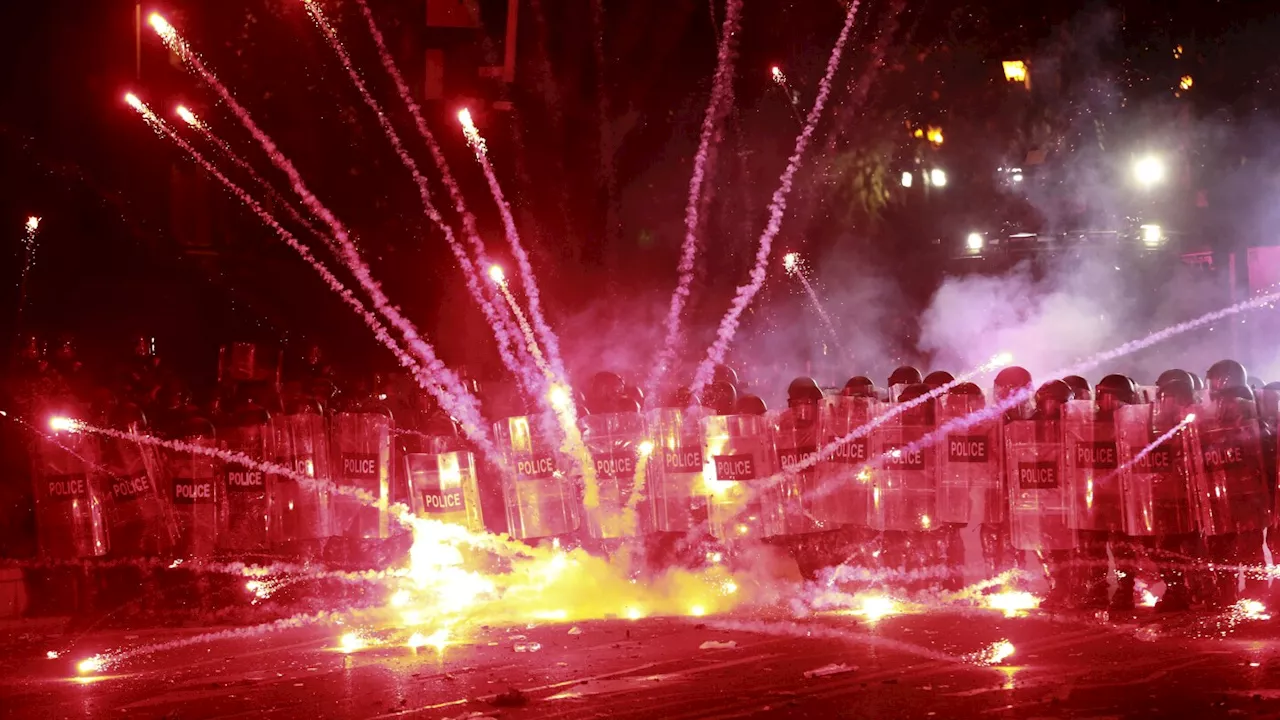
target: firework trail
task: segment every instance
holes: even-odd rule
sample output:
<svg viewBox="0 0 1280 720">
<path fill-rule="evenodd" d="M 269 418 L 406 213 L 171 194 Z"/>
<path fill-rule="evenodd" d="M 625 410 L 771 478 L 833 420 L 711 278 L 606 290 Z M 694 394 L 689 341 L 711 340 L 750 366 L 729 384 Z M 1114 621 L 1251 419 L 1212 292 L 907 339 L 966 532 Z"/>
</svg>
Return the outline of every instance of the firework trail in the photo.
<svg viewBox="0 0 1280 720">
<path fill-rule="evenodd" d="M 500 266 L 492 265 L 488 273 L 491 279 L 499 289 L 515 318 L 521 331 L 525 337 L 527 347 L 539 370 L 550 377 L 554 376 L 537 344 L 533 329 L 529 324 L 518 304 L 514 296 L 510 293 L 504 273 Z"/>
<path fill-rule="evenodd" d="M 715 340 L 697 369 L 691 391 L 696 397 L 710 380 L 714 367 L 722 362 L 735 333 L 741 317 L 765 281 L 767 265 L 773 240 L 780 231 L 795 173 L 822 114 L 831 91 L 832 79 L 838 67 L 859 6 L 858 0 L 854 0 L 850 4 L 843 27 L 833 48 L 813 106 L 808 115 L 806 125 L 796 140 L 795 147 L 772 198 L 769 209 L 769 221 L 760 238 L 755 265 L 750 274 L 750 282 L 739 288 L 729 310 L 722 320 Z"/>
<path fill-rule="evenodd" d="M 17 325 L 21 325 L 21 318 L 26 302 L 27 293 L 26 288 L 29 274 L 35 263 L 35 257 L 38 246 L 37 240 L 41 218 L 35 215 L 28 217 L 24 225 L 25 232 L 22 241 L 24 258 L 19 283 L 19 302 L 17 312 Z"/>
<path fill-rule="evenodd" d="M 732 102 L 733 86 L 733 65 L 736 53 L 738 29 L 742 4 L 741 0 L 729 0 L 717 52 L 717 64 L 710 97 L 701 128 L 698 151 L 695 156 L 685 217 L 685 232 L 678 268 L 678 282 L 672 297 L 665 324 L 666 330 L 663 346 L 646 382 L 645 391 L 652 398 L 661 379 L 668 371 L 673 361 L 680 342 L 681 316 L 687 303 L 694 274 L 702 196 L 711 149 L 718 136 L 717 128 Z"/>
<path fill-rule="evenodd" d="M 793 110 L 793 115 L 799 126 L 803 128 L 804 124 L 804 120 L 800 111 L 798 98 L 791 88 L 785 75 L 778 66 L 771 67 L 771 76 L 773 81 L 787 99 L 789 107 Z"/>
<path fill-rule="evenodd" d="M 341 248 L 344 263 L 370 297 L 374 306 L 404 337 L 408 344 L 420 358 L 429 377 L 435 378 L 445 386 L 439 397 L 446 398 L 457 412 L 450 412 L 461 421 L 467 436 L 482 439 L 481 448 L 492 453 L 493 445 L 486 437 L 477 401 L 465 387 L 456 374 L 439 360 L 430 344 L 423 339 L 414 325 L 391 304 L 378 283 L 372 278 L 369 267 L 363 262 L 345 227 L 333 214 L 308 188 L 295 166 L 279 149 L 271 138 L 257 126 L 248 112 L 167 21 L 157 14 L 150 16 L 150 23 L 169 49 L 176 54 L 218 94 L 260 145 L 275 165 L 290 178 L 291 185 L 308 209 L 328 225 Z"/>
<path fill-rule="evenodd" d="M 414 122 L 417 131 L 427 146 L 462 224 L 463 232 L 471 246 L 478 266 L 489 266 L 493 264 L 489 257 L 483 240 L 478 230 L 475 217 L 467 208 L 464 198 L 439 145 L 425 122 L 421 109 L 404 79 L 387 47 L 384 39 L 365 0 L 357 0 L 377 49 L 382 66 L 393 81 Z M 498 294 L 492 294 L 492 304 L 500 317 L 500 322 L 511 336 L 516 336 L 516 329 L 512 319 L 498 299 Z M 533 388 L 527 388 L 532 394 L 537 395 Z"/>
<path fill-rule="evenodd" d="M 560 353 L 558 339 L 546 322 L 541 310 L 540 297 L 532 265 L 522 244 L 511 210 L 487 156 L 487 148 L 483 137 L 474 123 L 468 110 L 464 109 L 457 114 L 469 145 L 473 148 L 477 160 L 480 164 L 500 213 L 506 235 L 520 271 L 532 324 L 541 340 L 551 366 L 562 381 L 567 377 Z"/>
<path fill-rule="evenodd" d="M 426 215 L 442 232 L 451 251 L 462 269 L 468 291 L 481 309 L 495 336 L 500 356 L 506 366 L 517 378 L 526 377 L 526 370 L 511 353 L 512 340 L 501 317 L 485 294 L 475 265 L 431 200 L 428 183 L 378 102 L 372 96 L 333 27 L 314 0 L 303 0 L 307 10 L 337 56 L 365 103 L 374 114 L 401 162 L 409 172 L 417 188 Z"/>
<path fill-rule="evenodd" d="M 447 411 L 463 420 L 461 413 L 472 413 L 464 424 L 478 429 L 482 424 L 478 411 L 453 396 L 437 382 L 435 377 L 402 348 L 379 319 L 314 256 L 311 251 L 286 230 L 255 200 L 242 188 L 229 179 L 182 137 L 135 96 L 131 94 L 126 98 L 129 103 L 155 131 L 167 137 L 185 151 L 250 209 L 313 268 L 333 291 L 363 319 L 379 341 L 392 352 L 402 366 L 411 372 L 422 387 L 432 393 Z M 468 436 L 493 457 L 497 457 L 495 449 L 484 434 L 479 432 L 468 432 Z"/>
<path fill-rule="evenodd" d="M 845 354 L 838 333 L 830 316 L 821 302 L 815 290 L 805 274 L 805 267 L 803 261 L 798 254 L 793 252 L 784 256 L 784 268 L 788 273 L 797 278 L 809 297 L 817 314 L 832 338 L 833 343 L 843 357 Z"/>
<path fill-rule="evenodd" d="M 186 107 L 180 105 L 174 111 L 184 123 L 197 131 L 216 148 L 223 157 L 249 176 L 267 195 L 272 202 L 286 211 L 294 221 L 298 223 L 323 242 L 332 252 L 339 253 L 337 247 L 328 236 L 320 231 L 310 219 L 306 218 L 245 160 L 236 153 L 227 142 L 213 132 L 210 126 Z"/>
</svg>

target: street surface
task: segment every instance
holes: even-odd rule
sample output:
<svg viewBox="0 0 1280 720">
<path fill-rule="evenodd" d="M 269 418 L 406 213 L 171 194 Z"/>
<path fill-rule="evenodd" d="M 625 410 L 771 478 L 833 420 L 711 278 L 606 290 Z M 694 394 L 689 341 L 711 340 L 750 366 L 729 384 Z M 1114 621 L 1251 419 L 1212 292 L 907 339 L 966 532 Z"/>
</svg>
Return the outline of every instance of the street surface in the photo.
<svg viewBox="0 0 1280 720">
<path fill-rule="evenodd" d="M 106 631 L 64 636 L 56 620 L 5 627 L 0 656 L 0 715 L 18 718 L 331 718 L 655 718 L 824 717 L 880 718 L 1217 717 L 1277 717 L 1280 707 L 1280 621 L 1194 613 L 1162 618 L 1147 613 L 1121 619 L 1080 615 L 1005 618 L 991 612 L 934 611 L 877 620 L 830 614 L 802 619 L 740 615 L 710 618 L 620 620 L 482 629 L 442 651 L 383 645 L 345 654 L 337 648 L 344 628 L 329 624 L 263 632 L 231 629 L 235 636 L 132 656 L 99 674 L 77 678 L 76 663 L 93 654 L 171 643 L 201 634 L 197 630 Z"/>
</svg>

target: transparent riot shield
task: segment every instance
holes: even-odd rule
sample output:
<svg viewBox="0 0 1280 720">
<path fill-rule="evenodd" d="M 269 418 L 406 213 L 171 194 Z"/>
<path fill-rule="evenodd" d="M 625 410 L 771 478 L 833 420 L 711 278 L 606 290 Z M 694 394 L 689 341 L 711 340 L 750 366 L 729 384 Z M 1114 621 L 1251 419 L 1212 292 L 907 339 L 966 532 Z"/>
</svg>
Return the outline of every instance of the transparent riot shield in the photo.
<svg viewBox="0 0 1280 720">
<path fill-rule="evenodd" d="M 1037 551 L 1069 550 L 1076 546 L 1076 534 L 1070 526 L 1072 511 L 1071 496 L 1063 478 L 1065 451 L 1060 423 L 1041 421 L 1015 421 L 1004 425 L 1005 449 L 1005 464 L 1009 494 L 1009 513 L 1011 541 L 1015 549 Z"/>
<path fill-rule="evenodd" d="M 38 547 L 42 557 L 58 560 L 71 560 L 105 555 L 109 549 L 105 495 L 100 483 L 100 474 L 92 471 L 99 459 L 96 441 L 87 434 L 64 434 L 41 436 L 35 445 L 33 475 Z"/>
<path fill-rule="evenodd" d="M 991 418 L 955 431 L 949 431 L 939 444 L 939 476 L 937 510 L 937 521 L 945 523 L 970 524 L 996 524 L 1004 522 L 1007 516 L 1008 495 L 1005 489 L 998 418 Z M 985 406 L 982 397 L 949 394 L 938 397 L 939 427 L 981 411 Z"/>
<path fill-rule="evenodd" d="M 275 416 L 270 420 L 275 439 L 276 464 L 293 471 L 293 475 L 278 474 L 273 476 L 269 491 L 271 498 L 271 541 L 276 544 L 318 540 L 332 536 L 332 519 L 328 484 L 331 480 L 329 447 L 325 418 L 317 412 L 302 412 Z"/>
<path fill-rule="evenodd" d="M 101 440 L 103 484 L 108 494 L 108 518 L 113 554 L 124 556 L 155 556 L 170 552 L 174 547 L 177 529 L 168 500 L 160 490 L 158 458 L 151 448 L 123 438 L 106 437 Z M 131 423 L 121 430 L 131 433 L 142 433 L 142 425 Z"/>
<path fill-rule="evenodd" d="M 789 409 L 777 412 L 772 418 L 773 442 L 776 454 L 776 466 L 784 475 L 776 482 L 769 482 L 764 486 L 761 500 L 766 509 L 765 518 L 777 520 L 776 526 L 765 528 L 766 537 L 806 534 L 831 529 L 815 512 L 820 501 L 821 477 L 816 462 L 802 470 L 794 469 L 801 463 L 814 461 L 820 447 L 819 443 L 826 437 L 824 403 L 813 410 Z"/>
<path fill-rule="evenodd" d="M 387 538 L 390 532 L 389 501 L 392 472 L 392 421 L 389 415 L 375 412 L 340 412 L 334 414 L 331 422 L 334 479 L 337 486 L 354 492 L 335 492 L 332 498 L 334 529 L 336 535 L 351 538 Z"/>
<path fill-rule="evenodd" d="M 504 453 L 507 466 L 503 479 L 503 495 L 510 534 L 517 539 L 543 538 L 568 534 L 577 530 L 580 522 L 580 500 L 572 482 L 561 468 L 552 448 L 532 431 L 531 424 L 534 419 L 528 416 L 509 417 L 495 424 L 495 436 Z"/>
<path fill-rule="evenodd" d="M 195 452 L 165 449 L 160 456 L 164 467 L 163 475 L 167 478 L 168 493 L 177 530 L 176 552 L 182 557 L 209 557 L 216 551 L 226 520 L 225 484 L 220 479 L 222 462 L 208 455 Z M 198 433 L 182 438 L 182 442 L 203 448 L 213 449 L 217 447 L 214 428 L 209 425 Z"/>
<path fill-rule="evenodd" d="M 588 533 L 592 538 L 601 539 L 634 536 L 642 532 L 637 519 L 642 516 L 637 507 L 647 478 L 642 476 L 648 465 L 648 456 L 641 452 L 641 444 L 646 441 L 644 419 L 639 412 L 589 414 L 581 419 L 583 426 L 583 439 L 593 462 L 598 490 L 598 503 L 596 507 L 584 507 L 584 516 Z"/>
<path fill-rule="evenodd" d="M 649 424 L 655 448 L 649 462 L 647 495 L 652 527 L 659 532 L 686 532 L 707 522 L 707 505 L 703 475 L 704 463 L 702 442 L 701 411 L 696 409 L 662 408 L 650 413 Z"/>
<path fill-rule="evenodd" d="M 872 433 L 873 467 L 870 472 L 873 491 L 870 512 L 871 528 L 884 531 L 928 531 L 937 525 L 937 477 L 936 444 L 912 449 L 908 447 L 934 430 L 931 426 L 903 423 L 903 415 L 897 415 L 875 428 Z"/>
<path fill-rule="evenodd" d="M 1193 476 L 1196 486 L 1196 511 L 1202 533 L 1209 536 L 1225 535 L 1261 530 L 1268 525 L 1272 501 L 1268 478 L 1263 469 L 1260 428 L 1257 419 L 1222 417 L 1214 404 L 1195 408 L 1196 419 L 1191 425 L 1194 429 L 1194 460 L 1200 464 Z"/>
<path fill-rule="evenodd" d="M 1063 428 L 1066 450 L 1065 479 L 1073 501 L 1072 527 L 1078 530 L 1116 532 L 1123 530 L 1119 460 L 1114 423 L 1112 419 L 1099 420 L 1093 401 L 1070 401 L 1063 409 Z"/>
<path fill-rule="evenodd" d="M 481 510 L 479 486 L 474 456 L 470 451 L 452 451 L 435 454 L 413 453 L 406 455 L 407 470 L 412 488 L 412 508 L 418 516 L 464 527 L 473 532 L 484 532 L 484 526 Z"/>
<path fill-rule="evenodd" d="M 813 513 L 820 521 L 832 526 L 845 524 L 860 527 L 870 526 L 873 489 L 872 474 L 865 464 L 871 459 L 869 433 L 864 427 L 883 411 L 883 404 L 875 398 L 847 397 L 839 396 L 830 399 L 828 417 L 825 424 L 826 432 L 823 447 L 862 429 L 862 434 L 835 447 L 829 456 L 818 464 L 820 497 L 813 505 Z"/>
<path fill-rule="evenodd" d="M 757 415 L 723 415 L 704 418 L 705 457 L 704 478 L 706 487 L 710 530 L 715 537 L 728 541 L 737 541 L 764 537 L 767 528 L 779 527 L 780 518 L 766 517 L 757 486 L 773 475 L 775 457 L 766 417 Z"/>
<path fill-rule="evenodd" d="M 1115 426 L 1120 465 L 1124 518 L 1124 532 L 1131 536 L 1162 536 L 1195 532 L 1197 527 L 1195 519 L 1191 461 L 1192 455 L 1189 451 L 1190 431 L 1180 431 L 1157 445 L 1153 444 L 1165 431 L 1154 426 L 1153 405 L 1130 405 L 1118 408 L 1115 413 Z"/>
<path fill-rule="evenodd" d="M 267 550 L 270 542 L 271 512 L 270 478 L 259 466 L 228 461 L 224 466 L 226 529 L 219 539 L 220 549 L 257 552 Z M 243 417 L 225 428 L 220 439 L 227 450 L 245 456 L 256 463 L 271 462 L 275 459 L 275 437 L 267 415 L 261 412 L 252 417 Z"/>
</svg>

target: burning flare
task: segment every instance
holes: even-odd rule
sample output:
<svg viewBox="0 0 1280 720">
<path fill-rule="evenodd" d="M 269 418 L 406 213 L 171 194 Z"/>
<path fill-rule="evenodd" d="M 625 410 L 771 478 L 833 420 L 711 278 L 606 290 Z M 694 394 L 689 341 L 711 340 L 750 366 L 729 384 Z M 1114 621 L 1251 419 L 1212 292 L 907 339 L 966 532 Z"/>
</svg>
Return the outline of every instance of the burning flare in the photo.
<svg viewBox="0 0 1280 720">
<path fill-rule="evenodd" d="M 484 138 L 480 134 L 473 121 L 471 114 L 468 109 L 464 108 L 458 112 L 457 117 L 462 126 L 465 138 L 467 143 L 474 151 L 478 157 L 487 154 L 487 149 Z"/>
<path fill-rule="evenodd" d="M 500 285 L 505 285 L 506 281 L 505 274 L 502 268 L 496 264 L 489 267 L 488 274 L 492 281 Z"/>
<path fill-rule="evenodd" d="M 38 230 L 41 219 L 36 216 L 29 216 L 26 222 L 26 228 L 28 232 L 33 233 Z"/>
<path fill-rule="evenodd" d="M 179 105 L 175 110 L 175 112 L 184 122 L 193 127 L 200 129 L 201 125 L 197 117 L 188 109 L 184 106 Z"/>
<path fill-rule="evenodd" d="M 771 69 L 772 80 L 779 85 L 784 85 L 787 81 L 785 76 L 778 66 L 773 66 Z"/>
</svg>

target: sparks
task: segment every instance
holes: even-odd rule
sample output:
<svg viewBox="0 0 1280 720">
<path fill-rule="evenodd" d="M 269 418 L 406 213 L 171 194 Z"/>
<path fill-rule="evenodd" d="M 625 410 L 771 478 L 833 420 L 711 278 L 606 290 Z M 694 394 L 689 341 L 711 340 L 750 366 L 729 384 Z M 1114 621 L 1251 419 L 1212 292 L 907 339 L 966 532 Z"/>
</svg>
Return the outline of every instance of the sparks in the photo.
<svg viewBox="0 0 1280 720">
<path fill-rule="evenodd" d="M 487 154 L 487 149 L 484 138 L 480 134 L 474 123 L 471 115 L 468 109 L 461 109 L 457 115 L 458 119 L 462 126 L 465 138 L 467 143 L 474 151 L 478 157 Z"/>
<path fill-rule="evenodd" d="M 497 264 L 489 266 L 488 275 L 492 281 L 500 285 L 505 285 L 506 281 L 504 270 Z"/>
<path fill-rule="evenodd" d="M 55 650 L 51 650 L 46 652 L 46 658 L 51 660 L 56 659 L 60 656 L 59 652 Z"/>
<path fill-rule="evenodd" d="M 653 442 L 648 440 L 645 440 L 638 444 L 637 449 L 640 455 L 647 457 L 653 452 L 655 446 Z"/>
<path fill-rule="evenodd" d="M 568 408 L 572 401 L 572 396 L 568 388 L 561 384 L 557 383 L 552 385 L 548 392 L 547 397 L 553 408 L 559 411 Z"/>
<path fill-rule="evenodd" d="M 36 216 L 29 216 L 26 222 L 26 228 L 28 232 L 33 233 L 38 230 L 41 219 Z"/>
<path fill-rule="evenodd" d="M 340 639 L 340 650 L 345 653 L 352 653 L 367 647 L 368 643 L 366 639 L 354 632 L 347 632 Z"/>
<path fill-rule="evenodd" d="M 1029 593 L 1018 591 L 1007 591 L 990 595 L 985 598 L 986 607 L 1000 611 L 1007 617 L 1013 617 L 1039 607 L 1040 599 Z"/>
<path fill-rule="evenodd" d="M 638 620 L 644 618 L 645 616 L 643 609 L 636 607 L 630 607 L 625 609 L 625 616 L 630 620 Z"/>
<path fill-rule="evenodd" d="M 863 597 L 859 609 L 852 614 L 863 616 L 870 622 L 874 622 L 884 617 L 901 613 L 898 603 L 891 598 L 883 596 L 873 595 Z"/>
<path fill-rule="evenodd" d="M 175 111 L 179 118 L 189 125 L 197 128 L 201 127 L 199 120 L 191 111 L 184 106 L 179 105 Z"/>
<path fill-rule="evenodd" d="M 49 419 L 49 428 L 55 432 L 75 432 L 80 426 L 79 421 L 71 418 L 56 416 Z"/>
<path fill-rule="evenodd" d="M 786 77 L 778 66 L 773 66 L 771 69 L 771 75 L 774 82 L 781 85 L 786 83 Z"/>
<path fill-rule="evenodd" d="M 706 614 L 706 610 L 704 606 L 700 605 L 693 605 L 689 610 L 689 615 L 696 617 L 700 617 Z"/>
<path fill-rule="evenodd" d="M 994 665 L 1000 664 L 1001 662 L 1015 653 L 1015 648 L 1013 644 L 1007 640 L 1002 640 L 995 643 L 989 648 L 985 654 L 985 661 L 987 664 Z"/>
<path fill-rule="evenodd" d="M 799 258 L 798 254 L 794 252 L 791 252 L 784 255 L 783 260 L 783 265 L 785 270 L 790 273 L 794 273 L 797 269 L 799 264 Z"/>
<path fill-rule="evenodd" d="M 124 98 L 127 104 L 136 110 L 141 112 L 144 108 L 144 104 L 140 100 L 134 93 L 127 93 Z"/>
<path fill-rule="evenodd" d="M 97 655 L 84 659 L 77 664 L 77 670 L 81 675 L 96 673 L 104 669 L 106 665 L 106 658 L 101 655 Z"/>
</svg>

